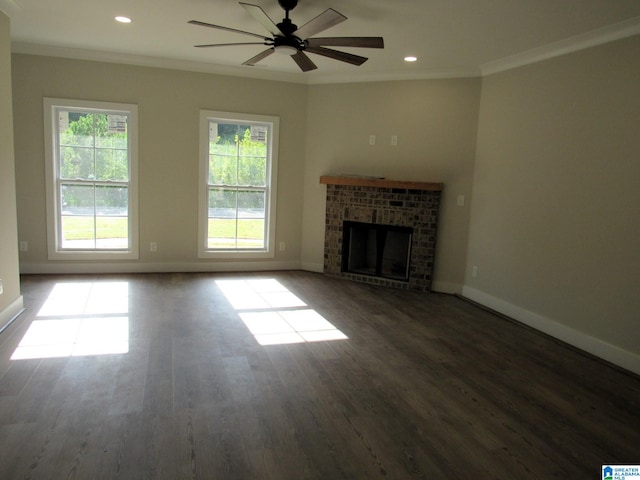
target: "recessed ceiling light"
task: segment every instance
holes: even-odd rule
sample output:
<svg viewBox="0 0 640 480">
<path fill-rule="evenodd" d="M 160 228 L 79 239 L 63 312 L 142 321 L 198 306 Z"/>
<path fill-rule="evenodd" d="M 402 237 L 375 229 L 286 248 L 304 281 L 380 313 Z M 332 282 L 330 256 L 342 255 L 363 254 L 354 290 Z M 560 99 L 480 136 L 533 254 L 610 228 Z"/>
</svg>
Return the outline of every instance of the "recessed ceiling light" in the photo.
<svg viewBox="0 0 640 480">
<path fill-rule="evenodd" d="M 406 56 L 405 58 L 404 56 L 404 61 L 409 62 L 415 62 L 417 61 L 417 57 L 413 56 Z"/>
<path fill-rule="evenodd" d="M 121 23 L 130 23 L 132 22 L 131 18 L 124 16 L 117 16 L 116 15 L 115 20 Z"/>
</svg>

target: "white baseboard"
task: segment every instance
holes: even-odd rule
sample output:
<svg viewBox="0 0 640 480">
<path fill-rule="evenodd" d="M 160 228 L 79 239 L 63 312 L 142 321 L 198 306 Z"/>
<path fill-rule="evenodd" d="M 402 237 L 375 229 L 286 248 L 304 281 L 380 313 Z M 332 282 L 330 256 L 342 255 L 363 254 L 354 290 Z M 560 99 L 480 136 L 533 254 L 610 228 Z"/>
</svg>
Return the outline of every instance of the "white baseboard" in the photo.
<svg viewBox="0 0 640 480">
<path fill-rule="evenodd" d="M 19 316 L 24 310 L 23 300 L 23 296 L 21 294 L 17 299 L 13 301 L 10 305 L 0 312 L 0 333 Z"/>
<path fill-rule="evenodd" d="M 640 356 L 616 346 L 562 324 L 556 321 L 525 309 L 468 286 L 463 286 L 462 296 L 502 314 L 586 352 L 636 374 L 640 374 Z"/>
<path fill-rule="evenodd" d="M 301 270 L 308 271 L 316 273 L 323 273 L 324 271 L 324 265 L 321 263 L 302 262 L 300 268 Z"/>
<path fill-rule="evenodd" d="M 206 262 L 157 262 L 153 263 L 137 262 L 114 262 L 76 263 L 68 262 L 60 263 L 56 262 L 40 263 L 20 263 L 20 274 L 97 274 L 104 273 L 108 274 L 127 273 L 166 273 L 183 272 L 187 273 L 208 272 L 237 272 L 283 270 L 300 270 L 300 261 L 217 262 Z"/>
</svg>

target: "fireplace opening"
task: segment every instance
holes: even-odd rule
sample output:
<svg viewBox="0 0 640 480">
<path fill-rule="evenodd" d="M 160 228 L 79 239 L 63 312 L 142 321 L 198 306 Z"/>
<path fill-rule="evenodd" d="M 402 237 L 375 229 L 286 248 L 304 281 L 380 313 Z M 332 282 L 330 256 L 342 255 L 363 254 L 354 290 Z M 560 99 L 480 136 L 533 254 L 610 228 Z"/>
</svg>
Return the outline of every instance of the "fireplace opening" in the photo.
<svg viewBox="0 0 640 480">
<path fill-rule="evenodd" d="M 413 228 L 407 227 L 374 224 L 358 222 L 343 221 L 343 242 L 342 271 L 404 281 L 408 281 Z"/>
</svg>

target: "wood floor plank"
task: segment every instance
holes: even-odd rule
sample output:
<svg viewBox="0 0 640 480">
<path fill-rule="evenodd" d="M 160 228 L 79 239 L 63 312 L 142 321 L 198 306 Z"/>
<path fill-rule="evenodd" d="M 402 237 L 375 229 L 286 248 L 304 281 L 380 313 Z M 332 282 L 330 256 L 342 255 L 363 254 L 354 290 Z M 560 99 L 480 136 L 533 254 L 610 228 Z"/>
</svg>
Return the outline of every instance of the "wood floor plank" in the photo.
<svg viewBox="0 0 640 480">
<path fill-rule="evenodd" d="M 185 479 L 446 479 L 491 478 L 499 479 L 596 478 L 603 463 L 640 463 L 640 379 L 536 332 L 450 295 L 418 293 L 344 281 L 306 272 L 293 272 L 39 276 L 23 276 L 22 285 L 26 310 L 0 337 L 0 478 Z M 127 298 L 118 300 L 121 312 L 117 314 L 84 311 L 81 318 L 127 318 L 127 353 L 10 360 L 16 348 L 55 286 L 85 283 L 100 291 L 101 283 L 126 283 Z M 242 319 L 243 314 L 265 314 L 280 328 L 305 328 L 300 318 L 315 319 L 325 330 L 329 324 L 348 338 L 331 341 L 309 342 L 263 345 Z M 230 299 L 220 285 L 232 281 L 246 289 Z M 297 302 L 278 304 L 278 298 L 292 294 Z"/>
<path fill-rule="evenodd" d="M 0 379 L 0 396 L 6 396 L 19 395 L 27 384 L 38 367 L 40 363 L 41 359 L 29 359 L 23 361 L 10 363 L 10 366 Z"/>
<path fill-rule="evenodd" d="M 52 391 L 59 380 L 68 362 L 68 358 L 59 358 L 55 359 L 50 359 L 45 362 L 41 362 L 30 379 L 16 399 L 15 406 L 10 414 L 4 418 L 9 418 L 12 423 L 26 423 L 38 421 L 42 413 L 43 407 L 47 402 Z"/>
</svg>

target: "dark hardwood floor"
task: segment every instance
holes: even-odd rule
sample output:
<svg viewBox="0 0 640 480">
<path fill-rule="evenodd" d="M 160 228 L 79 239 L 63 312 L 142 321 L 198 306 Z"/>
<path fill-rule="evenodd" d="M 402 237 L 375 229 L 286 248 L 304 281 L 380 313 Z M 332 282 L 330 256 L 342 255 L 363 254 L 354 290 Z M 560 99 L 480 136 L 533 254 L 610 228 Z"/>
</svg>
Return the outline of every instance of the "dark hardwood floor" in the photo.
<svg viewBox="0 0 640 480">
<path fill-rule="evenodd" d="M 113 276 L 24 276 L 21 282 L 27 311 L 0 336 L 0 478 L 5 479 L 487 479 L 600 479 L 602 464 L 640 463 L 640 379 L 452 296 L 402 291 L 338 280 L 303 271 L 252 274 L 156 274 Z"/>
</svg>

